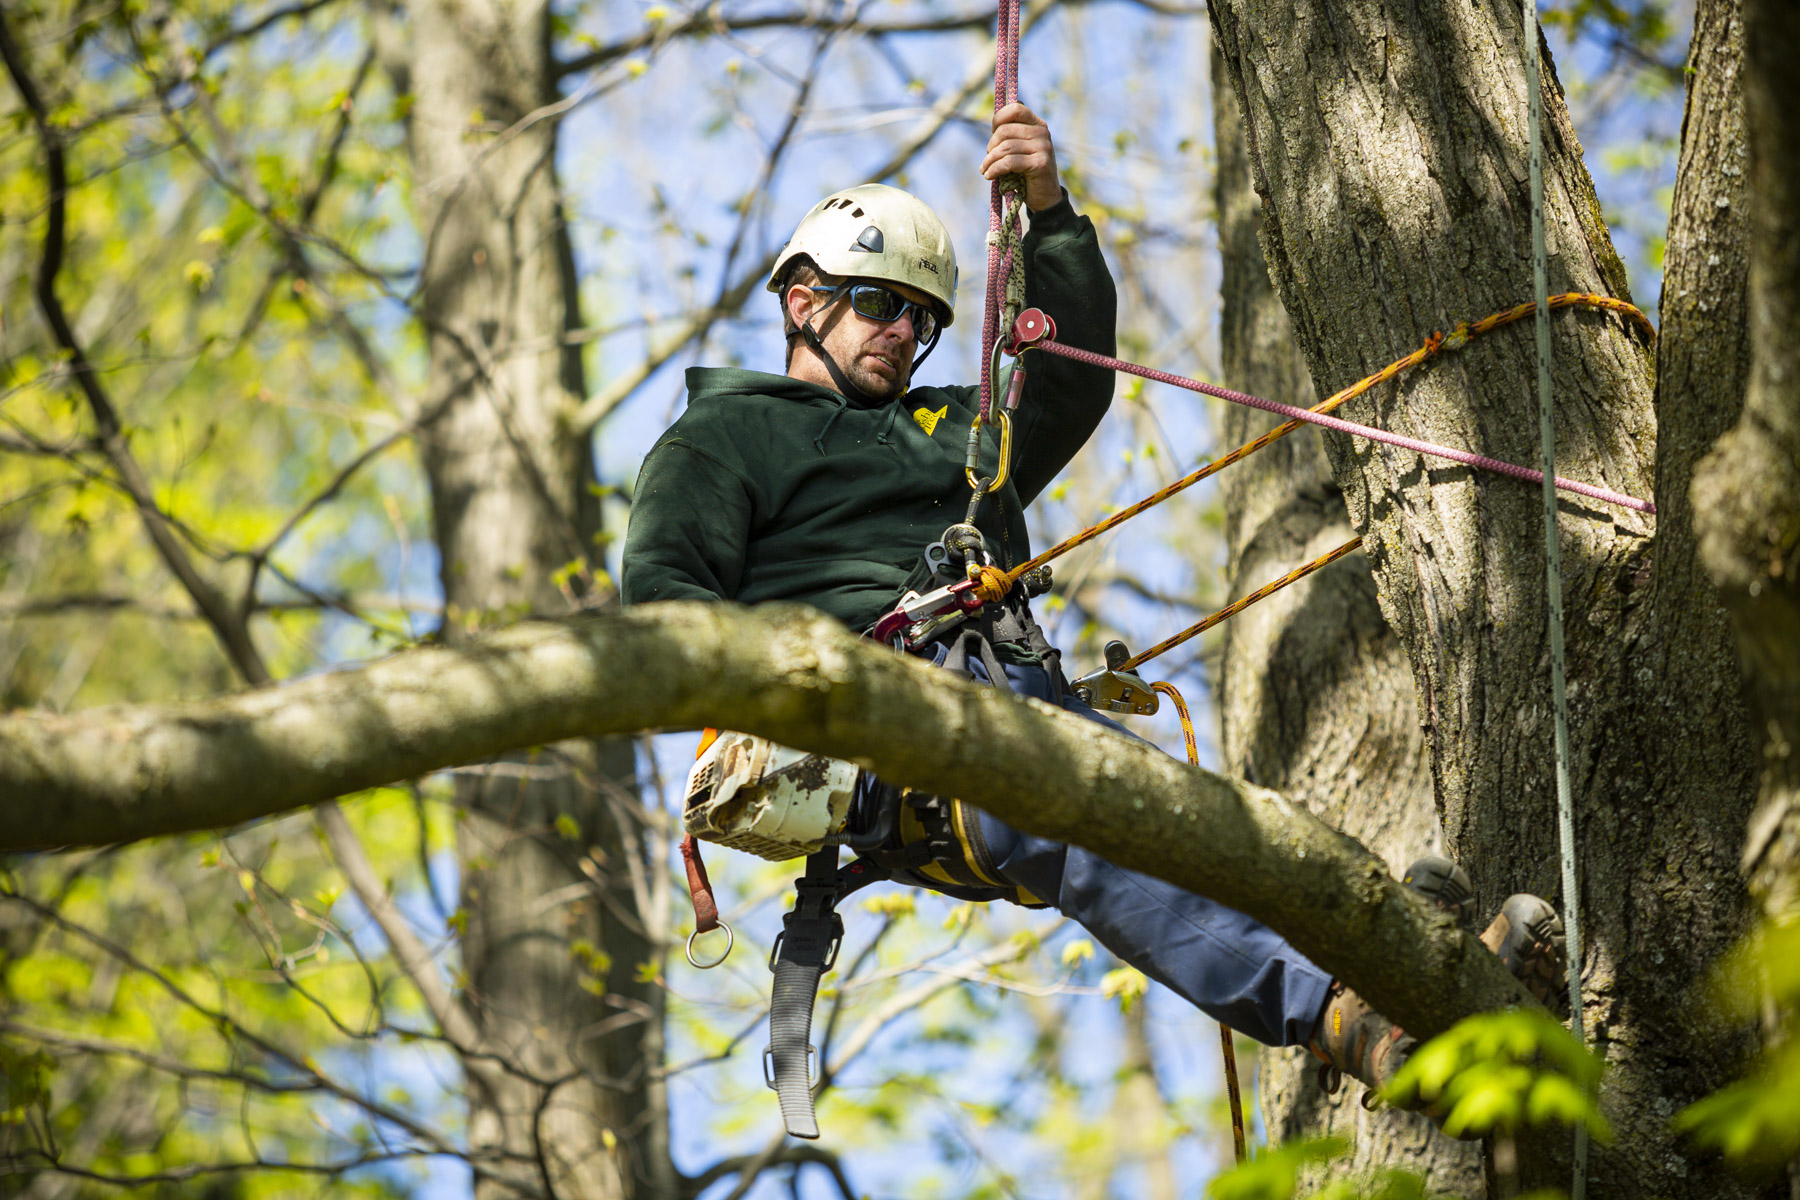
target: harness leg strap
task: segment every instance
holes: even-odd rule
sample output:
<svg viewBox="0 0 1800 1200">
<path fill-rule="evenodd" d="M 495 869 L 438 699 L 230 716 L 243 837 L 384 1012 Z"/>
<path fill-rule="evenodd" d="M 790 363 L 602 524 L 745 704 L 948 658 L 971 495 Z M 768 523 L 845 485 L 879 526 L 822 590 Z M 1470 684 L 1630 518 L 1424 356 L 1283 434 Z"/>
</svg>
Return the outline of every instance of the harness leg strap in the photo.
<svg viewBox="0 0 1800 1200">
<path fill-rule="evenodd" d="M 808 857 L 805 874 L 797 882 L 798 900 L 784 919 L 784 926 L 770 957 L 774 975 L 770 1015 L 770 1041 L 765 1053 L 765 1077 L 776 1093 L 787 1132 L 796 1138 L 817 1139 L 820 1135 L 816 1119 L 810 1064 L 813 1053 L 810 1034 L 820 977 L 834 964 L 843 932 L 842 917 L 834 910 L 842 890 L 837 871 L 838 848 L 830 847 Z"/>
</svg>

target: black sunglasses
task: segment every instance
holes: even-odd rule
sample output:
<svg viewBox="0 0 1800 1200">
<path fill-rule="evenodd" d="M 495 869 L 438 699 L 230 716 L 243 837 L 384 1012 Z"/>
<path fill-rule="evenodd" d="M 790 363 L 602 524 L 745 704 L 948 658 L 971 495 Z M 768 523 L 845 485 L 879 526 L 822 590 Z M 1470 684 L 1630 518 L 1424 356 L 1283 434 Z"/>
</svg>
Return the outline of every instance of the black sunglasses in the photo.
<svg viewBox="0 0 1800 1200">
<path fill-rule="evenodd" d="M 916 344 L 927 347 L 933 341 L 938 330 L 938 319 L 933 309 L 926 304 L 910 300 L 889 288 L 875 284 L 845 284 L 834 287 L 812 287 L 814 293 L 825 293 L 834 300 L 837 295 L 847 291 L 853 311 L 866 318 L 884 323 L 891 323 L 910 312 Z"/>
</svg>

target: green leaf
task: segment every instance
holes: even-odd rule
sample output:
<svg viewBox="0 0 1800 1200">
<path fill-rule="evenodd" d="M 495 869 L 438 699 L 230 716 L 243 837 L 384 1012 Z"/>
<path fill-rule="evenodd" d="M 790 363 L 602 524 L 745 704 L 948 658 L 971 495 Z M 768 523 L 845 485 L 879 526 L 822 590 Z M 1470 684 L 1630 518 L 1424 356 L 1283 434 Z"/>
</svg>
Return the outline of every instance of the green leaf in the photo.
<svg viewBox="0 0 1800 1200">
<path fill-rule="evenodd" d="M 1288 1144 L 1260 1153 L 1254 1158 L 1214 1178 L 1208 1185 L 1206 1193 L 1208 1200 L 1292 1200 L 1296 1192 L 1300 1170 L 1307 1165 L 1328 1162 L 1347 1153 L 1350 1145 L 1344 1138 L 1330 1137 Z"/>
</svg>

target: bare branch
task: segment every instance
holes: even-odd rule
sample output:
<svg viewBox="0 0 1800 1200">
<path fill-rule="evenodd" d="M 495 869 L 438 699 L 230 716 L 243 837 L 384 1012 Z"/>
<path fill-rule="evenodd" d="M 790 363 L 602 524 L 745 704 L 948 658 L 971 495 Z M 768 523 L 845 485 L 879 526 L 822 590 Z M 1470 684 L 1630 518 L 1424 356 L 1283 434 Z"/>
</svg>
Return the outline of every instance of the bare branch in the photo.
<svg viewBox="0 0 1800 1200">
<path fill-rule="evenodd" d="M 877 38 L 889 36 L 924 35 L 991 29 L 995 19 L 992 9 L 936 17 L 871 23 L 854 16 L 823 17 L 817 12 L 797 11 L 726 19 L 710 6 L 680 22 L 655 26 L 637 35 L 602 45 L 558 64 L 554 70 L 557 77 L 583 72 L 653 49 L 677 39 L 733 34 L 773 28 L 799 28 Z M 1139 6 L 1164 15 L 1205 18 L 1204 7 L 1165 3 L 1160 0 L 1130 0 Z"/>
<path fill-rule="evenodd" d="M 840 1156 L 833 1151 L 817 1145 L 801 1143 L 782 1146 L 778 1141 L 776 1151 L 772 1156 L 765 1150 L 753 1155 L 739 1155 L 717 1161 L 698 1173 L 681 1181 L 682 1195 L 691 1200 L 719 1181 L 732 1175 L 746 1174 L 752 1182 L 757 1173 L 772 1165 L 795 1164 L 818 1164 L 829 1168 L 844 1189 Z M 856 1193 L 846 1190 L 845 1194 L 854 1198 Z"/>
<path fill-rule="evenodd" d="M 200 54 L 200 60 L 205 61 L 230 45 L 256 36 L 283 20 L 303 18 L 337 0 L 301 0 L 303 1 L 274 9 L 247 25 L 229 30 L 212 39 Z"/>
<path fill-rule="evenodd" d="M 191 596 L 241 675 L 254 685 L 272 678 L 252 640 L 242 613 L 234 610 L 211 582 L 201 575 L 177 538 L 168 519 L 156 503 L 148 480 L 127 444 L 114 406 L 70 323 L 56 291 L 56 280 L 61 270 L 66 232 L 67 165 L 60 131 L 49 122 L 48 113 L 23 60 L 4 15 L 0 13 L 0 55 L 32 119 L 45 153 L 46 178 L 50 194 L 45 240 L 35 288 L 39 305 L 59 347 L 68 355 L 71 372 L 94 414 L 97 428 L 95 440 L 116 470 L 119 482 L 136 506 L 141 520 L 164 563 Z"/>
<path fill-rule="evenodd" d="M 335 801 L 320 805 L 314 814 L 334 857 L 361 903 L 380 927 L 393 950 L 396 962 L 412 982 L 444 1032 L 447 1039 L 466 1054 L 478 1051 L 482 1037 L 472 1018 L 456 1001 L 437 974 L 433 956 L 401 914 L 381 884 L 360 841 Z M 472 1061 L 469 1069 L 478 1069 Z"/>
<path fill-rule="evenodd" d="M 332 479 L 291 514 L 275 532 L 250 554 L 251 558 L 259 563 L 267 558 L 305 518 L 336 497 L 360 469 L 400 442 L 413 436 L 416 427 L 409 425 L 373 443 L 339 469 Z"/>
</svg>

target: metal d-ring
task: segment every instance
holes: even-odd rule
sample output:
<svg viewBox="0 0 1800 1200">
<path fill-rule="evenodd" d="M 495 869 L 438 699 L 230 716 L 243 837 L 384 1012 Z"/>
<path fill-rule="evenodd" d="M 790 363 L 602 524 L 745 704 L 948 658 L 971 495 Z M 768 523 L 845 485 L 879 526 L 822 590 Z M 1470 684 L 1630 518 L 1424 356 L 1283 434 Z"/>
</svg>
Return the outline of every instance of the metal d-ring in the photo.
<svg viewBox="0 0 1800 1200">
<path fill-rule="evenodd" d="M 727 943 L 722 953 L 715 959 L 709 962 L 703 962 L 696 958 L 693 948 L 695 940 L 703 931 L 697 929 L 687 938 L 686 955 L 688 962 L 697 969 L 708 970 L 721 965 L 729 956 L 734 946 L 735 940 L 733 932 L 729 925 L 721 921 L 717 927 L 725 931 L 727 938 Z"/>
</svg>

